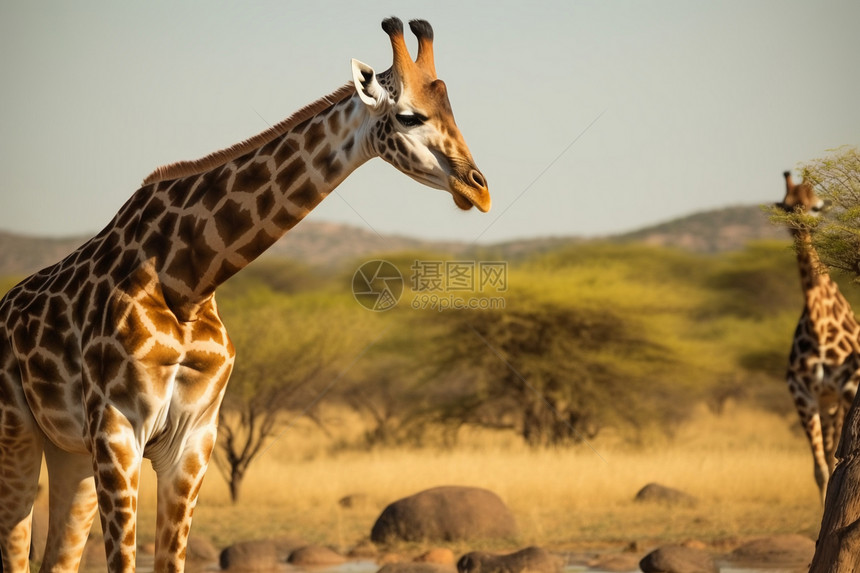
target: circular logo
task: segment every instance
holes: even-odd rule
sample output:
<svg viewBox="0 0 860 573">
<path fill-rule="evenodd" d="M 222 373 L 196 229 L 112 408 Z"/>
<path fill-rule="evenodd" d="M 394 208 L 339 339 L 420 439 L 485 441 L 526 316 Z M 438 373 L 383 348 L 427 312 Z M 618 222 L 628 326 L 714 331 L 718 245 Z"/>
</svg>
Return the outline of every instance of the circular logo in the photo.
<svg viewBox="0 0 860 573">
<path fill-rule="evenodd" d="M 402 294 L 404 286 L 403 278 L 398 268 L 388 261 L 380 260 L 374 260 L 362 264 L 356 271 L 352 280 L 352 291 L 357 302 L 369 310 L 380 312 L 388 310 L 396 306 Z"/>
</svg>

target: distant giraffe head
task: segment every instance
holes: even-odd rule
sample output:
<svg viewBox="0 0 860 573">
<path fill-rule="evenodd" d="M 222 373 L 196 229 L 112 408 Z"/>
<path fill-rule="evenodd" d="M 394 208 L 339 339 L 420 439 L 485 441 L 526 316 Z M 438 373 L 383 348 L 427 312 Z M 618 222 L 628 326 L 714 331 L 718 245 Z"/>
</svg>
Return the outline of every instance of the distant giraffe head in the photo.
<svg viewBox="0 0 860 573">
<path fill-rule="evenodd" d="M 370 134 L 369 145 L 373 146 L 372 155 L 378 155 L 404 173 L 423 184 L 450 192 L 456 205 L 465 211 L 474 206 L 484 213 L 489 210 L 491 202 L 485 178 L 477 168 L 463 137 L 455 123 L 445 83 L 436 76 L 433 52 L 433 31 L 428 22 L 421 20 L 412 20 L 409 25 L 419 42 L 417 58 L 413 61 L 406 46 L 402 22 L 396 18 L 388 18 L 382 23 L 383 30 L 390 36 L 394 60 L 391 68 L 378 74 L 369 66 L 353 59 L 352 70 L 354 83 L 362 102 L 368 107 L 370 120 L 365 128 Z"/>
<path fill-rule="evenodd" d="M 786 195 L 782 202 L 776 203 L 776 206 L 788 212 L 800 212 L 817 216 L 827 207 L 826 202 L 817 196 L 811 183 L 806 180 L 799 184 L 794 183 L 791 172 L 786 170 L 783 174 L 786 182 Z"/>
</svg>

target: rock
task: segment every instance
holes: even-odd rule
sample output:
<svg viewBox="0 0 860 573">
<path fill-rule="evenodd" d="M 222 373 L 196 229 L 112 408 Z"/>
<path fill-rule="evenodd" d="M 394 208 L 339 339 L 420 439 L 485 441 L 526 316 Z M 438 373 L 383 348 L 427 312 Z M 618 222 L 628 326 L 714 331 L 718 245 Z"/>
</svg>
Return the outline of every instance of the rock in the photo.
<svg viewBox="0 0 860 573">
<path fill-rule="evenodd" d="M 496 494 L 481 488 L 448 486 L 426 490 L 394 502 L 385 508 L 372 528 L 371 540 L 376 543 L 387 543 L 399 541 L 456 541 L 515 537 L 517 530 L 515 519 L 509 510 Z"/>
<path fill-rule="evenodd" d="M 414 559 L 415 562 L 434 563 L 448 565 L 453 565 L 456 561 L 454 553 L 450 549 L 444 548 L 432 548 Z"/>
<path fill-rule="evenodd" d="M 154 542 L 150 542 L 148 543 L 143 543 L 138 546 L 138 555 L 147 555 L 154 556 L 156 547 Z"/>
<path fill-rule="evenodd" d="M 219 557 L 218 551 L 210 540 L 204 537 L 197 537 L 192 534 L 188 540 L 186 550 L 186 561 L 190 561 L 205 562 L 209 563 L 218 561 Z M 149 542 L 138 545 L 138 555 L 144 555 L 155 556 L 156 544 L 153 542 Z"/>
<path fill-rule="evenodd" d="M 220 567 L 227 570 L 242 571 L 272 571 L 279 563 L 275 544 L 270 540 L 253 540 L 233 544 L 222 551 L 219 558 Z"/>
<path fill-rule="evenodd" d="M 769 536 L 751 541 L 737 548 L 725 557 L 728 561 L 746 566 L 767 565 L 771 567 L 783 567 L 808 566 L 815 552 L 815 542 L 802 535 L 789 534 L 784 535 Z"/>
<path fill-rule="evenodd" d="M 298 549 L 306 546 L 310 544 L 302 538 L 294 535 L 284 535 L 279 537 L 273 538 L 271 540 L 275 547 L 277 556 L 279 561 L 286 561 L 292 552 Z"/>
<path fill-rule="evenodd" d="M 705 550 L 709 547 L 705 543 L 699 540 L 695 539 L 688 539 L 680 543 L 684 547 L 701 550 Z"/>
<path fill-rule="evenodd" d="M 564 560 L 558 556 L 554 555 L 539 547 L 528 547 L 517 552 L 504 555 L 498 555 L 481 552 L 471 552 L 461 557 L 457 564 L 458 573 L 561 573 L 564 565 Z"/>
<path fill-rule="evenodd" d="M 365 494 L 357 493 L 345 496 L 338 500 L 338 504 L 342 507 L 346 509 L 366 508 L 371 506 L 370 498 Z"/>
<path fill-rule="evenodd" d="M 398 562 L 384 565 L 377 573 L 458 573 L 453 564 L 444 565 L 444 564 L 420 562 Z"/>
<path fill-rule="evenodd" d="M 188 540 L 186 551 L 186 560 L 190 561 L 209 562 L 218 562 L 219 558 L 219 554 L 217 549 L 211 541 L 205 537 L 197 537 L 192 533 Z"/>
<path fill-rule="evenodd" d="M 408 560 L 405 556 L 399 553 L 387 552 L 377 557 L 376 561 L 378 565 L 384 565 L 400 563 L 407 562 Z"/>
<path fill-rule="evenodd" d="M 719 569 L 712 557 L 706 552 L 697 549 L 675 545 L 668 545 L 659 548 L 646 555 L 639 563 L 640 569 L 646 573 L 718 573 Z"/>
<path fill-rule="evenodd" d="M 326 547 L 315 545 L 308 545 L 292 552 L 287 560 L 290 563 L 297 566 L 322 566 L 342 564 L 346 561 L 345 557 Z"/>
<path fill-rule="evenodd" d="M 624 572 L 635 571 L 639 568 L 640 557 L 631 553 L 622 553 L 624 554 L 604 555 L 591 560 L 587 563 L 589 568 L 608 572 Z"/>
<path fill-rule="evenodd" d="M 682 491 L 655 483 L 649 483 L 640 490 L 636 495 L 633 501 L 642 502 L 653 502 L 671 505 L 679 505 L 692 506 L 699 502 L 695 497 Z"/>
<path fill-rule="evenodd" d="M 350 550 L 347 554 L 348 557 L 354 559 L 375 559 L 378 555 L 378 550 L 375 544 L 367 539 L 360 542 Z"/>
</svg>

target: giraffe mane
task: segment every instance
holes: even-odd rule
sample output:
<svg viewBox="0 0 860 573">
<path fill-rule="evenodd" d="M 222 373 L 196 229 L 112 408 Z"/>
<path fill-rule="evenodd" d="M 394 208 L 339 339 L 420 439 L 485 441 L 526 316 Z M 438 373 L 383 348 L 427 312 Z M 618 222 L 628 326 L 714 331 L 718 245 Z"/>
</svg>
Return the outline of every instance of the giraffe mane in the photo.
<svg viewBox="0 0 860 573">
<path fill-rule="evenodd" d="M 297 125 L 321 112 L 329 107 L 346 99 L 355 93 L 354 83 L 348 83 L 335 91 L 303 107 L 285 119 L 264 131 L 241 142 L 221 150 L 209 154 L 199 159 L 176 162 L 158 167 L 144 179 L 142 185 L 146 185 L 193 175 L 198 175 L 219 166 L 227 163 L 245 154 L 272 141 Z"/>
</svg>

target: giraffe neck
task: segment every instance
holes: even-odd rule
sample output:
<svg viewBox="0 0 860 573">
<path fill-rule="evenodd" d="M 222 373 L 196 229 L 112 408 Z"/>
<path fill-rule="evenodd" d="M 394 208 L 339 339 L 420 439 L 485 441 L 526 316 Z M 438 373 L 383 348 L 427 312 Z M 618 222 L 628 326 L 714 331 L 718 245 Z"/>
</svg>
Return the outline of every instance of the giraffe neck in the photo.
<svg viewBox="0 0 860 573">
<path fill-rule="evenodd" d="M 234 159 L 200 173 L 169 180 L 156 181 L 142 187 L 117 216 L 117 221 L 127 220 L 126 228 L 133 227 L 136 243 L 144 261 L 152 263 L 166 302 L 181 318 L 192 319 L 199 305 L 210 299 L 217 287 L 256 258 L 300 221 L 354 170 L 373 156 L 368 126 L 369 112 L 354 94 L 330 105 L 272 139 Z"/>
<path fill-rule="evenodd" d="M 812 308 L 820 304 L 822 300 L 829 299 L 834 296 L 838 296 L 838 286 L 831 278 L 826 268 L 821 262 L 818 254 L 812 243 L 810 231 L 806 229 L 798 229 L 793 231 L 795 242 L 802 289 L 804 294 L 807 308 Z"/>
</svg>

